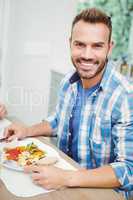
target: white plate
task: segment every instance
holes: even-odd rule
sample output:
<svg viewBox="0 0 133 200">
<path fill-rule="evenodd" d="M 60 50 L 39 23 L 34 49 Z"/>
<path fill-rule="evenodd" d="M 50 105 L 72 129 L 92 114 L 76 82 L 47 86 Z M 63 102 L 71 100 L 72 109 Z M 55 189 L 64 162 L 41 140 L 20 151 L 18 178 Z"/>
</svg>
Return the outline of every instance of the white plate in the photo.
<svg viewBox="0 0 133 200">
<path fill-rule="evenodd" d="M 18 166 L 17 162 L 13 161 L 4 161 L 3 164 L 3 166 L 9 169 L 17 171 L 23 171 L 23 168 L 20 166 Z"/>
<path fill-rule="evenodd" d="M 20 141 L 18 141 L 17 146 L 22 146 L 22 145 L 26 146 L 28 144 L 32 143 L 32 142 L 40 148 L 40 149 L 45 151 L 46 152 L 46 156 L 49 157 L 55 157 L 60 158 L 58 152 L 56 151 L 51 147 L 50 146 L 43 143 L 37 139 L 33 138 L 28 138 Z M 17 171 L 23 171 L 23 167 L 20 166 L 16 163 L 18 162 L 12 161 L 7 161 L 9 160 L 3 162 L 3 166 L 9 169 Z M 5 146 L 6 148 L 6 143 Z"/>
</svg>

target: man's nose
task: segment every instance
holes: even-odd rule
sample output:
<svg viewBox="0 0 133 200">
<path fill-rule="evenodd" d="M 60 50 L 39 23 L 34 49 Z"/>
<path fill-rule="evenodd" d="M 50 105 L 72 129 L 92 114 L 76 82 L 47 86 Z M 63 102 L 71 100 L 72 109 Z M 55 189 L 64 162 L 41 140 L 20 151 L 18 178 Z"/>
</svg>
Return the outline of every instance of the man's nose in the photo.
<svg viewBox="0 0 133 200">
<path fill-rule="evenodd" d="M 94 57 L 94 53 L 91 47 L 87 47 L 83 49 L 85 50 L 82 51 L 82 57 L 85 59 L 93 59 Z"/>
</svg>

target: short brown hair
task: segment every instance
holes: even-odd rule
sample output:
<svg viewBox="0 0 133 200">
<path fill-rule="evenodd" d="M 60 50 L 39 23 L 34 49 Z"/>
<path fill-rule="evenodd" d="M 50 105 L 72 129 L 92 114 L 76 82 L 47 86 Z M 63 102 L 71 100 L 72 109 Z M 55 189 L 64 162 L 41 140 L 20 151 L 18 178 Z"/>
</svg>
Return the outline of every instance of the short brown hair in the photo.
<svg viewBox="0 0 133 200">
<path fill-rule="evenodd" d="M 81 20 L 83 20 L 85 22 L 94 24 L 97 23 L 101 23 L 105 24 L 108 28 L 110 32 L 109 38 L 109 42 L 111 40 L 112 30 L 112 26 L 111 17 L 110 17 L 105 13 L 102 11 L 96 8 L 89 8 L 91 9 L 86 9 L 84 10 L 75 17 L 72 23 L 72 31 L 74 26 L 74 25 Z"/>
</svg>

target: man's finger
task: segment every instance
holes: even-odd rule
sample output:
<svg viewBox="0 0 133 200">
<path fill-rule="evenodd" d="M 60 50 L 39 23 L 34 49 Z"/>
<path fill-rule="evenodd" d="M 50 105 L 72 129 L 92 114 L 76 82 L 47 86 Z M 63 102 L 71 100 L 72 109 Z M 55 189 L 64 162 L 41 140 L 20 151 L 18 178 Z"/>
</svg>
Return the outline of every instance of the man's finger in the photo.
<svg viewBox="0 0 133 200">
<path fill-rule="evenodd" d="M 34 180 L 32 179 L 34 184 L 41 186 L 43 186 L 44 188 L 45 181 L 43 179 L 43 181 L 39 179 L 40 180 Z M 45 187 L 45 188 L 46 188 L 47 187 Z"/>
<path fill-rule="evenodd" d="M 4 129 L 4 134 L 3 134 L 6 139 L 10 134 L 9 133 L 10 128 L 8 127 Z"/>
<path fill-rule="evenodd" d="M 35 173 L 40 171 L 40 167 L 33 165 L 29 166 L 25 166 L 24 168 L 24 172 L 27 173 L 32 173 L 30 172 L 34 173 L 35 171 Z"/>
<path fill-rule="evenodd" d="M 44 175 L 43 178 L 41 173 L 33 173 L 31 176 L 33 180 L 38 180 L 44 178 Z"/>
<path fill-rule="evenodd" d="M 10 136 L 5 140 L 8 142 L 10 142 L 16 139 L 17 137 L 15 134 Z"/>
<path fill-rule="evenodd" d="M 8 136 L 13 135 L 14 131 L 15 127 L 14 129 L 14 124 L 12 124 L 10 125 L 4 129 L 4 137 L 10 137 Z"/>
</svg>

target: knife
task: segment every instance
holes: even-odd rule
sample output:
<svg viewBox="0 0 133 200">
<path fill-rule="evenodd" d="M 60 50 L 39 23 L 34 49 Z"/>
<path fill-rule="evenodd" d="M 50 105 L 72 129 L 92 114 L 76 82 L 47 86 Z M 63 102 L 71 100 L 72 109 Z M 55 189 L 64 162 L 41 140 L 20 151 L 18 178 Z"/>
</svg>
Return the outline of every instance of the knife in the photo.
<svg viewBox="0 0 133 200">
<path fill-rule="evenodd" d="M 0 143 L 3 142 L 5 142 L 7 139 L 7 137 L 3 138 L 0 138 Z"/>
</svg>

